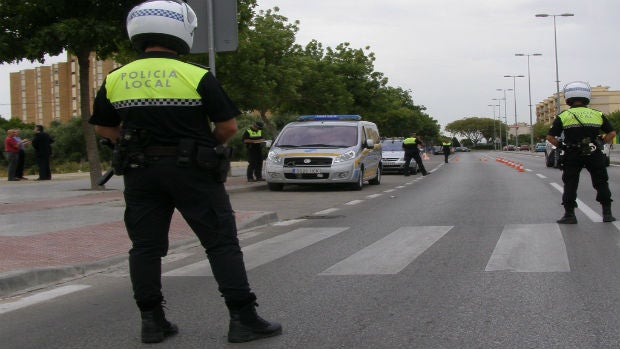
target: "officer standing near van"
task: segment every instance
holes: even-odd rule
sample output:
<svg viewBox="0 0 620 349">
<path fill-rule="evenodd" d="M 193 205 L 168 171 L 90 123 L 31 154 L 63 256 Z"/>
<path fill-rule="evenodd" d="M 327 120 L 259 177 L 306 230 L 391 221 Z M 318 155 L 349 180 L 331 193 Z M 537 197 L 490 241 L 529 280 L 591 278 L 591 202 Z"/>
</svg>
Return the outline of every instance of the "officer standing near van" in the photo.
<svg viewBox="0 0 620 349">
<path fill-rule="evenodd" d="M 442 141 L 442 146 L 445 159 L 445 163 L 448 163 L 448 157 L 449 157 L 452 145 L 451 141 L 447 138 Z"/>
<path fill-rule="evenodd" d="M 417 137 L 415 131 L 408 138 L 403 139 L 402 147 L 405 152 L 405 176 L 410 176 L 410 168 L 409 166 L 412 159 L 414 159 L 417 164 L 419 169 L 425 177 L 428 173 L 423 165 L 419 150 L 419 146 L 424 146 L 423 142 Z"/>
<path fill-rule="evenodd" d="M 558 148 L 564 150 L 563 169 L 562 179 L 564 183 L 564 191 L 562 197 L 562 204 L 565 210 L 565 215 L 556 223 L 565 224 L 576 224 L 577 221 L 574 210 L 577 205 L 577 192 L 581 170 L 584 166 L 591 175 L 593 187 L 597 190 L 596 200 L 602 205 L 603 217 L 604 222 L 616 221 L 611 212 L 611 193 L 609 187 L 605 156 L 602 151 L 604 144 L 612 141 L 616 135 L 616 132 L 607 118 L 601 112 L 587 107 L 591 98 L 591 89 L 588 83 L 578 81 L 569 83 L 564 88 L 564 96 L 567 104 L 571 108 L 559 114 L 548 133 L 547 140 Z M 560 144 L 556 137 L 560 136 L 564 131 L 564 143 Z M 602 133 L 606 135 L 601 139 Z"/>
<path fill-rule="evenodd" d="M 224 184 L 230 164 L 230 148 L 222 146 L 237 132 L 236 116 L 241 114 L 206 67 L 179 61 L 179 54 L 189 54 L 197 21 L 196 15 L 189 5 L 181 1 L 150 0 L 135 6 L 127 16 L 127 30 L 132 44 L 140 53 L 140 58 L 113 71 L 107 76 L 95 99 L 93 116 L 89 119 L 98 133 L 115 143 L 114 169 L 116 174 L 124 173 L 125 225 L 132 244 L 129 254 L 129 268 L 135 301 L 140 311 L 142 322 L 141 340 L 145 343 L 157 343 L 178 332 L 178 327 L 167 320 L 164 313 L 161 277 L 161 258 L 167 254 L 169 226 L 175 207 L 180 212 L 199 239 L 207 254 L 213 274 L 230 313 L 228 342 L 244 342 L 280 334 L 282 330 L 280 324 L 262 319 L 256 312 L 256 295 L 251 292 L 238 239 L 234 215 Z"/>
<path fill-rule="evenodd" d="M 265 140 L 262 134 L 263 124 L 262 122 L 255 122 L 252 126 L 245 131 L 242 137 L 243 142 L 246 146 L 248 165 L 246 172 L 248 182 L 265 181 L 262 177 L 262 166 L 263 162 L 262 147 L 265 141 Z"/>
</svg>

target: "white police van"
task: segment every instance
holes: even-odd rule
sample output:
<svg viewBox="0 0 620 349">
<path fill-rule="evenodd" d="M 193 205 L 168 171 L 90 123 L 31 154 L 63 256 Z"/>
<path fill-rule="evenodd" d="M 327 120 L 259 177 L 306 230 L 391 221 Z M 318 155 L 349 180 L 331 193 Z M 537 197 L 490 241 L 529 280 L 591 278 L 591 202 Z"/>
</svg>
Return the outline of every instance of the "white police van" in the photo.
<svg viewBox="0 0 620 349">
<path fill-rule="evenodd" d="M 381 163 L 382 153 L 379 131 L 375 123 L 362 121 L 360 115 L 305 115 L 298 117 L 297 122 L 291 122 L 284 127 L 271 146 L 266 162 L 266 180 L 270 190 L 277 191 L 282 190 L 285 184 L 348 184 L 352 189 L 361 190 L 365 181 L 374 185 L 380 184 L 382 167 Z"/>
</svg>

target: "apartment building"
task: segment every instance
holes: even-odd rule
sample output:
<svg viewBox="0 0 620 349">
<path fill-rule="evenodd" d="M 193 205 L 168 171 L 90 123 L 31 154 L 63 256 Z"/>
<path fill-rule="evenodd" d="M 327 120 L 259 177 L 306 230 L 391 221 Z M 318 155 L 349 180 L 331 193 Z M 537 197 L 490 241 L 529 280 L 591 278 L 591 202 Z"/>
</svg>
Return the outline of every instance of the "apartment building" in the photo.
<svg viewBox="0 0 620 349">
<path fill-rule="evenodd" d="M 11 117 L 19 118 L 22 122 L 48 125 L 53 121 L 66 122 L 72 118 L 81 115 L 80 106 L 79 66 L 75 56 L 67 55 L 67 61 L 20 71 L 10 74 Z M 111 60 L 97 60 L 95 54 L 91 52 L 89 70 L 89 89 L 88 93 L 91 109 L 94 96 L 108 73 L 120 65 Z"/>
<path fill-rule="evenodd" d="M 612 112 L 620 110 L 620 90 L 610 91 L 608 86 L 600 86 L 592 86 L 592 97 L 589 106 L 602 112 L 607 115 Z M 544 122 L 546 124 L 551 124 L 559 112 L 556 112 L 556 99 L 557 93 L 536 105 L 536 120 Z M 560 97 L 561 101 L 560 108 L 560 112 L 569 108 L 565 103 L 563 92 L 560 92 Z"/>
</svg>

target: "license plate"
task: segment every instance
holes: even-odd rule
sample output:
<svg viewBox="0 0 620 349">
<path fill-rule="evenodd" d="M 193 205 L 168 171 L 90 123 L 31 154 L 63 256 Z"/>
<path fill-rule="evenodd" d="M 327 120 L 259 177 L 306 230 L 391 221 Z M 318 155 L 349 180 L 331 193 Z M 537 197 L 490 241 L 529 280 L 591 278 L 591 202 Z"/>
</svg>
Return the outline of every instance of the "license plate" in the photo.
<svg viewBox="0 0 620 349">
<path fill-rule="evenodd" d="M 391 161 L 387 161 L 382 163 L 386 166 L 396 166 L 396 162 Z"/>
<path fill-rule="evenodd" d="M 292 173 L 301 174 L 317 174 L 321 173 L 321 169 L 319 168 L 293 168 L 292 171 Z"/>
</svg>

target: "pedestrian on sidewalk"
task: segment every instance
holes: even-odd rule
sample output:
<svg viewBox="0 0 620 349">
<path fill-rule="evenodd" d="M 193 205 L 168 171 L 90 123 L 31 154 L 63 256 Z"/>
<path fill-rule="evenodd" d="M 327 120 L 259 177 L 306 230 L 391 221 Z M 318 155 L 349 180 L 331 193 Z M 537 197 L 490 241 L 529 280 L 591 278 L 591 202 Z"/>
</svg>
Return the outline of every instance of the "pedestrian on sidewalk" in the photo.
<svg viewBox="0 0 620 349">
<path fill-rule="evenodd" d="M 410 163 L 412 159 L 417 163 L 419 169 L 424 177 L 428 174 L 422 162 L 420 155 L 420 151 L 419 147 L 425 145 L 418 136 L 417 138 L 416 132 L 412 132 L 410 136 L 403 141 L 402 146 L 405 152 L 405 163 L 404 167 L 405 171 L 405 176 L 410 176 Z"/>
<path fill-rule="evenodd" d="M 39 171 L 39 177 L 35 180 L 51 180 L 50 158 L 52 154 L 52 148 L 51 146 L 54 140 L 48 133 L 44 132 L 44 127 L 41 125 L 36 125 L 34 129 L 35 134 L 32 141 L 32 145 L 35 151 L 35 158 Z"/>
<path fill-rule="evenodd" d="M 15 177 L 21 180 L 28 180 L 24 177 L 25 155 L 25 145 L 30 144 L 30 140 L 26 139 L 22 139 L 19 136 L 20 129 L 14 129 L 14 137 L 19 145 L 18 159 L 17 166 L 15 174 Z"/>
<path fill-rule="evenodd" d="M 262 122 L 255 122 L 252 126 L 245 131 L 242 137 L 243 142 L 246 146 L 246 150 L 248 162 L 246 174 L 248 182 L 264 181 L 262 174 L 262 167 L 263 161 L 262 148 L 265 143 L 265 140 L 262 134 L 263 124 Z"/>
<path fill-rule="evenodd" d="M 16 177 L 16 173 L 18 164 L 19 150 L 19 144 L 14 137 L 15 133 L 15 129 L 9 129 L 4 142 L 4 146 L 5 156 L 8 162 L 7 171 L 8 177 L 8 181 L 17 181 L 21 180 Z"/>
<path fill-rule="evenodd" d="M 157 343 L 178 332 L 178 327 L 166 319 L 163 308 L 164 301 L 161 279 L 161 258 L 167 254 L 169 228 L 174 209 L 178 209 L 199 239 L 207 254 L 213 274 L 230 313 L 228 342 L 245 342 L 281 334 L 281 324 L 262 319 L 256 312 L 256 297 L 250 288 L 238 238 L 234 214 L 224 184 L 230 165 L 230 155 L 224 146 L 237 131 L 236 118 L 240 113 L 208 68 L 180 61 L 179 54 L 189 54 L 197 24 L 195 13 L 186 2 L 155 0 L 141 3 L 130 11 L 127 18 L 127 30 L 132 44 L 140 53 L 140 58 L 119 68 L 108 75 L 96 96 L 90 123 L 94 124 L 97 133 L 117 143 L 122 164 L 115 168 L 115 173 L 124 173 L 125 225 L 132 244 L 129 254 L 129 267 L 134 297 L 141 314 L 142 324 L 141 340 L 145 343 Z M 126 153 L 123 149 L 131 149 L 131 157 Z"/>
</svg>

